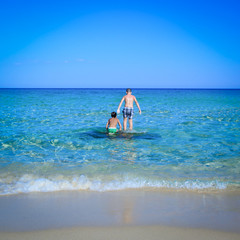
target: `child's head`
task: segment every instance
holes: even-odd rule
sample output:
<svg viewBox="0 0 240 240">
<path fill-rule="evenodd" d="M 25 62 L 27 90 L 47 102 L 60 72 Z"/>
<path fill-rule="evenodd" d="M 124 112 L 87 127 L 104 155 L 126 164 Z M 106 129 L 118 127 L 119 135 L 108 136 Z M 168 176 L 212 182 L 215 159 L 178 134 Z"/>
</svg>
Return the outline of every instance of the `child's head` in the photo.
<svg viewBox="0 0 240 240">
<path fill-rule="evenodd" d="M 116 118 L 117 114 L 116 112 L 112 112 L 111 115 L 112 118 Z"/>
<path fill-rule="evenodd" d="M 126 88 L 126 93 L 129 94 L 127 93 L 132 93 L 132 91 L 129 87 L 127 90 Z"/>
</svg>

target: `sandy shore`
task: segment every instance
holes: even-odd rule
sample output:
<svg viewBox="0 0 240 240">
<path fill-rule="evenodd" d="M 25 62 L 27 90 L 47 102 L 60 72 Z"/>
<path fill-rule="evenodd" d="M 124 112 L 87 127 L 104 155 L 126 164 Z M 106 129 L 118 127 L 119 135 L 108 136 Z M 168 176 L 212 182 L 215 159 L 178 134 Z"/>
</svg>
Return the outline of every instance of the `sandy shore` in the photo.
<svg viewBox="0 0 240 240">
<path fill-rule="evenodd" d="M 194 239 L 195 240 L 240 240 L 240 234 L 234 233 L 217 231 L 202 229 L 196 229 L 156 226 L 133 226 L 131 227 L 83 227 L 63 229 L 47 230 L 42 231 L 26 232 L 20 232 L 8 233 L 6 232 L 0 233 L 0 239 L 9 240 L 51 240 L 67 240 L 65 239 L 78 240 L 118 240 L 127 239 L 136 240 L 177 240 L 181 239 L 190 240 Z"/>
<path fill-rule="evenodd" d="M 240 197 L 239 193 L 203 193 L 164 191 L 131 190 L 127 191 L 105 192 L 80 192 L 76 191 L 70 192 L 38 193 L 12 195 L 0 197 L 0 239 L 102 239 L 193 239 L 240 239 Z"/>
</svg>

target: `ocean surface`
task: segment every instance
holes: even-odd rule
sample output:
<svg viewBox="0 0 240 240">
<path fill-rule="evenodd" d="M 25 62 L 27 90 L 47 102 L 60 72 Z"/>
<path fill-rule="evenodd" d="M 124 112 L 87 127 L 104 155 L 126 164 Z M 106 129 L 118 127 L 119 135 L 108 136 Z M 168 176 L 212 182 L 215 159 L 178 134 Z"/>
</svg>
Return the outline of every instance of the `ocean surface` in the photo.
<svg viewBox="0 0 240 240">
<path fill-rule="evenodd" d="M 240 190 L 240 90 L 200 90 L 134 89 L 132 94 L 136 96 L 142 110 L 141 116 L 136 106 L 133 122 L 134 130 L 108 135 L 104 129 L 112 111 L 116 111 L 119 103 L 125 93 L 125 89 L 0 89 L 0 195 L 33 192 L 41 192 L 65 190 L 80 190 L 101 191 L 118 190 L 134 188 L 144 188 L 204 191 Z M 118 114 L 119 120 L 123 122 L 122 114 Z"/>
</svg>

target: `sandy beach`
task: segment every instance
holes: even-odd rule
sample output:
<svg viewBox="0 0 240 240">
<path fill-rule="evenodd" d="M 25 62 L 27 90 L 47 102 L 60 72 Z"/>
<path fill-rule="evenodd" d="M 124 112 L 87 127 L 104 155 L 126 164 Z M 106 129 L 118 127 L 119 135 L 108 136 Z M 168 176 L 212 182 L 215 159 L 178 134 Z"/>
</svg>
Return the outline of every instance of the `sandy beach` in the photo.
<svg viewBox="0 0 240 240">
<path fill-rule="evenodd" d="M 67 192 L 41 193 L 24 194 L 0 196 L 0 239 L 114 239 L 203 239 L 240 239 L 240 197 L 239 193 L 207 193 L 141 190 L 127 190 L 129 191 L 97 192 L 79 191 Z"/>
<path fill-rule="evenodd" d="M 240 234 L 225 232 L 202 229 L 177 228 L 172 227 L 160 226 L 135 226 L 131 227 L 83 227 L 75 228 L 59 229 L 40 231 L 31 232 L 27 232 L 1 233 L 0 238 L 10 240 L 15 239 L 22 240 L 41 240 L 45 239 L 54 240 L 60 240 L 69 239 L 74 240 L 81 239 L 96 240 L 94 239 L 105 240 L 117 240 L 124 239 L 141 240 L 145 239 L 154 240 L 165 240 L 184 239 L 188 240 L 193 239 L 198 240 L 203 239 L 208 240 L 212 240 L 216 239 L 221 240 L 239 240 Z"/>
<path fill-rule="evenodd" d="M 7 1 L 1 1 L 0 76 L 0 240 L 240 240 L 240 32 L 240 1 L 150 1 L 73 1 L 69 0 L 53 1 Z"/>
</svg>

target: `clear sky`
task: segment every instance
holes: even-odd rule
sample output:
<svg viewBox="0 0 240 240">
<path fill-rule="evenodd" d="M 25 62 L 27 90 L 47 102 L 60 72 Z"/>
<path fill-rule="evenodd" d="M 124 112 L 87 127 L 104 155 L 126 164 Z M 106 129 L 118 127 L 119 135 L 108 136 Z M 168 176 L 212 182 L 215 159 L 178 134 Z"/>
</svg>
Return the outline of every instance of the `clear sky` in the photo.
<svg viewBox="0 0 240 240">
<path fill-rule="evenodd" d="M 107 88 L 129 87 L 137 88 L 240 88 L 240 1 L 234 0 L 210 1 L 200 0 L 136 1 L 122 1 L 114 0 L 108 1 L 54 0 L 42 1 L 20 0 L 0 1 L 0 87 L 77 88 Z"/>
</svg>

